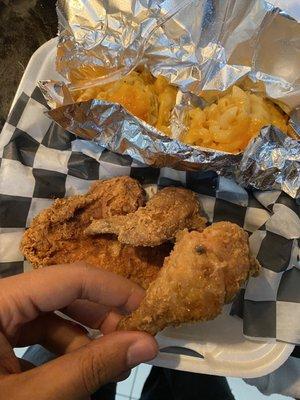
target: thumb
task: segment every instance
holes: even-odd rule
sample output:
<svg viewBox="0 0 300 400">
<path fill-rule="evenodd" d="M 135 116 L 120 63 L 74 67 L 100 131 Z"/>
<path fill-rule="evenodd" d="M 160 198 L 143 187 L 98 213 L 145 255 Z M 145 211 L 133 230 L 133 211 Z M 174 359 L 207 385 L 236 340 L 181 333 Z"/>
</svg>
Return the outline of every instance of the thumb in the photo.
<svg viewBox="0 0 300 400">
<path fill-rule="evenodd" d="M 152 359 L 156 356 L 158 350 L 156 341 L 150 335 L 139 332 L 115 332 L 94 341 L 78 350 L 63 356 L 42 366 L 18 375 L 11 376 L 7 378 L 7 382 L 14 377 L 22 381 L 15 382 L 12 388 L 13 392 L 9 392 L 10 398 L 19 399 L 20 393 L 22 393 L 22 399 L 29 399 L 34 392 L 34 397 L 43 400 L 49 399 L 62 400 L 76 400 L 83 399 L 96 391 L 99 387 L 108 382 L 142 362 L 148 361 Z"/>
</svg>

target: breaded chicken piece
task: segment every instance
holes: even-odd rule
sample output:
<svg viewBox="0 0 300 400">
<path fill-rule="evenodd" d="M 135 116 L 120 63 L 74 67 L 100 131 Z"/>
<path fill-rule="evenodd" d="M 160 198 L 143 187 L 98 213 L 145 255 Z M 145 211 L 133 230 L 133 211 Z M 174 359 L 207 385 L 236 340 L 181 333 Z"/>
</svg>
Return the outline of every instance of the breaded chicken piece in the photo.
<svg viewBox="0 0 300 400">
<path fill-rule="evenodd" d="M 248 235 L 237 225 L 227 222 L 218 222 L 207 228 L 202 233 L 184 231 L 179 234 L 173 251 L 170 256 L 166 258 L 164 264 L 155 281 L 150 284 L 145 297 L 136 311 L 121 320 L 118 327 L 119 330 L 137 330 L 147 332 L 153 335 L 170 325 L 175 326 L 185 322 L 212 320 L 221 312 L 223 304 L 231 300 L 249 276 L 257 272 L 257 265 L 249 254 Z"/>
<path fill-rule="evenodd" d="M 96 237 L 85 237 L 84 230 L 93 218 L 103 218 L 135 211 L 138 207 L 145 204 L 145 194 L 143 189 L 137 181 L 126 176 L 95 182 L 87 194 L 56 200 L 51 207 L 41 212 L 33 221 L 30 228 L 25 232 L 21 245 L 21 250 L 27 259 L 32 263 L 35 268 L 54 264 L 71 263 L 77 261 L 85 261 L 96 267 L 106 269 L 124 276 L 146 288 L 157 275 L 159 268 L 163 265 L 163 261 L 170 251 L 170 246 L 163 246 L 155 248 L 135 248 L 121 244 L 110 235 L 100 235 Z"/>
<path fill-rule="evenodd" d="M 93 235 L 101 233 L 107 233 L 116 234 L 120 242 L 136 246 L 155 246 L 174 238 L 178 231 L 185 229 L 201 230 L 205 229 L 206 219 L 200 216 L 200 204 L 197 195 L 193 192 L 184 188 L 168 187 L 163 189 L 153 196 L 147 203 L 145 207 L 140 207 L 137 211 L 121 216 L 116 216 L 99 220 L 94 220 L 86 230 L 86 235 Z"/>
</svg>

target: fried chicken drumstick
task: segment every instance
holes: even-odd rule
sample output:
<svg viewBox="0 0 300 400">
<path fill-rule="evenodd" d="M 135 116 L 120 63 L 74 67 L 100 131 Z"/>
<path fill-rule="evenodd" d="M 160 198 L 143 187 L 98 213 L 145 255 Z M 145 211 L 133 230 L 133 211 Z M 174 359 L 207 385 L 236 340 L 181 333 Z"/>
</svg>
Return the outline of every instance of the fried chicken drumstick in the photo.
<svg viewBox="0 0 300 400">
<path fill-rule="evenodd" d="M 70 263 L 83 260 L 95 266 L 120 274 L 146 288 L 157 275 L 159 269 L 163 264 L 163 260 L 170 252 L 170 245 L 167 244 L 156 248 L 136 248 L 119 243 L 112 235 L 99 235 L 95 237 L 86 237 L 83 230 L 89 225 L 92 218 L 105 218 L 117 215 L 123 215 L 136 210 L 145 204 L 145 194 L 143 189 L 137 181 L 126 176 L 96 182 L 86 194 L 57 200 L 48 208 L 35 217 L 30 227 L 25 233 L 21 245 L 21 249 L 26 258 L 32 263 L 35 268 L 55 264 Z"/>
<path fill-rule="evenodd" d="M 258 267 L 256 263 L 249 254 L 248 235 L 237 225 L 227 222 L 220 222 L 212 225 L 201 232 L 192 232 L 184 231 L 179 234 L 173 251 L 165 260 L 163 267 L 161 268 L 155 281 L 150 284 L 145 297 L 136 311 L 121 320 L 118 327 L 119 330 L 138 330 L 147 332 L 153 335 L 170 325 L 175 326 L 185 322 L 211 320 L 221 313 L 222 307 L 225 303 L 230 302 L 248 277 L 256 272 Z"/>
<path fill-rule="evenodd" d="M 92 235 L 102 233 L 107 233 L 116 234 L 120 242 L 136 246 L 157 246 L 175 237 L 177 232 L 184 229 L 203 230 L 205 227 L 206 219 L 200 216 L 200 205 L 196 194 L 189 190 L 182 188 L 168 187 L 161 190 L 148 201 L 145 207 L 141 207 L 136 211 L 125 215 L 106 218 L 99 220 L 94 220 L 86 230 L 87 234 Z"/>
</svg>

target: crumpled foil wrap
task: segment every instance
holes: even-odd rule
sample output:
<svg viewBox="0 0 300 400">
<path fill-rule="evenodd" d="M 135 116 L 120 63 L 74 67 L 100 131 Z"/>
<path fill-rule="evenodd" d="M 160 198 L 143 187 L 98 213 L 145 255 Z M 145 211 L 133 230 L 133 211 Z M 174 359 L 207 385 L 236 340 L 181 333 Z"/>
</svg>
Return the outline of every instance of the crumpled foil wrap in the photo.
<svg viewBox="0 0 300 400">
<path fill-rule="evenodd" d="M 113 0 L 59 0 L 57 6 L 59 21 L 59 38 L 56 67 L 64 78 L 64 82 L 43 81 L 40 86 L 51 108 L 48 115 L 66 129 L 81 137 L 91 139 L 115 152 L 129 155 L 135 160 L 155 166 L 168 166 L 179 169 L 212 170 L 235 179 L 244 186 L 252 186 L 259 189 L 281 189 L 293 197 L 300 197 L 300 144 L 273 127 L 265 127 L 256 139 L 250 143 L 243 154 L 235 155 L 189 146 L 164 135 L 151 126 L 128 113 L 122 106 L 99 100 L 92 100 L 72 105 L 72 89 L 89 87 L 112 81 L 129 72 L 139 64 L 144 62 L 155 76 L 163 75 L 183 91 L 172 115 L 172 125 L 176 127 L 174 137 L 178 138 L 181 127 L 180 118 L 185 106 L 196 101 L 209 103 L 225 93 L 234 84 L 269 97 L 291 116 L 290 125 L 300 139 L 300 113 L 297 107 L 300 103 L 300 24 L 275 7 L 262 0 L 125 0 L 117 2 Z M 80 67 L 101 68 L 107 72 L 99 78 L 80 81 L 80 85 L 68 82 Z"/>
<path fill-rule="evenodd" d="M 262 129 L 260 135 L 254 139 L 251 145 L 246 148 L 241 161 L 235 171 L 236 180 L 240 183 L 260 189 L 281 189 L 295 199 L 300 197 L 300 142 L 292 139 L 273 126 L 269 126 Z"/>
<path fill-rule="evenodd" d="M 92 100 L 60 107 L 52 110 L 48 112 L 51 118 L 59 122 L 60 125 L 84 139 L 92 139 L 104 147 L 121 154 L 128 155 L 137 161 L 157 167 L 161 167 L 168 166 L 176 169 L 203 170 L 213 170 L 227 176 L 232 176 L 234 169 L 234 165 L 238 165 L 241 155 L 230 155 L 231 163 L 228 165 L 228 153 L 223 153 L 200 149 L 186 145 L 180 142 L 160 133 L 153 127 L 143 122 L 126 111 L 122 106 L 101 100 Z"/>
</svg>

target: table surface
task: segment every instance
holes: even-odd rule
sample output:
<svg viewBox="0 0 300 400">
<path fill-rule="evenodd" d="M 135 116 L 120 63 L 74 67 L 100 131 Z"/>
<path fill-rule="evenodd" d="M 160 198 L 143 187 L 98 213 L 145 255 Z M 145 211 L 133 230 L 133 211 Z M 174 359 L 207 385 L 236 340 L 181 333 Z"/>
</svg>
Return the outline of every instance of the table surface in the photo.
<svg viewBox="0 0 300 400">
<path fill-rule="evenodd" d="M 54 0 L 0 0 L 0 85 L 1 89 L 0 94 L 0 129 L 6 118 L 13 98 L 29 59 L 34 51 L 45 42 L 57 34 L 57 20 Z M 293 16 L 300 19 L 300 0 L 268 0 L 272 3 L 287 10 Z"/>
<path fill-rule="evenodd" d="M 54 0 L 0 0 L 0 84 L 1 88 L 0 93 L 0 129 L 5 120 L 15 93 L 28 61 L 35 50 L 48 40 L 57 34 L 57 20 Z"/>
</svg>

